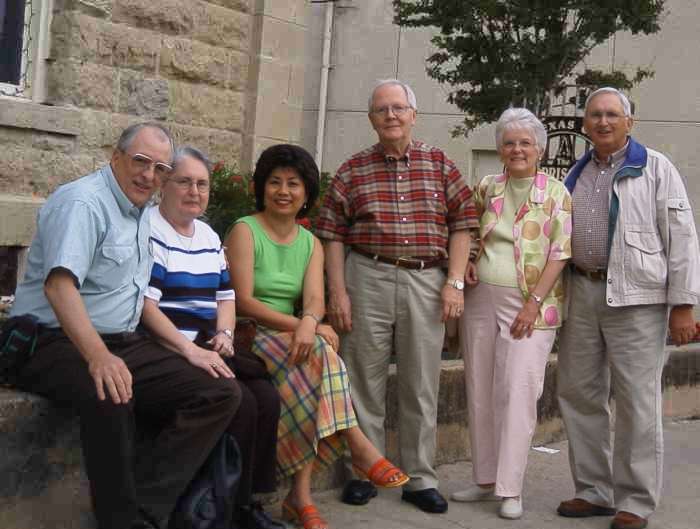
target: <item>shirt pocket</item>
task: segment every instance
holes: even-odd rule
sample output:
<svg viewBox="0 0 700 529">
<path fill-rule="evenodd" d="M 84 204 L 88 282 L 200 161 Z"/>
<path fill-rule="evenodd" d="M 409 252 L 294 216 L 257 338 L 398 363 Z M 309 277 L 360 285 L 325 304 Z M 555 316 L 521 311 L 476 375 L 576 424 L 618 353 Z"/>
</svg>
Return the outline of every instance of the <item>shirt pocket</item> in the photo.
<svg viewBox="0 0 700 529">
<path fill-rule="evenodd" d="M 436 217 L 436 221 L 440 220 L 442 224 L 447 214 L 447 208 L 444 189 L 441 182 L 437 181 L 425 180 L 422 190 L 422 196 L 426 214 L 431 216 Z"/>
<path fill-rule="evenodd" d="M 134 261 L 133 257 L 136 250 L 135 245 L 109 245 L 107 244 L 102 246 L 95 263 L 95 283 L 106 290 L 115 290 L 119 289 L 134 279 Z"/>
<path fill-rule="evenodd" d="M 624 263 L 627 282 L 633 287 L 643 286 L 650 287 L 659 287 L 665 285 L 667 273 L 667 264 L 662 242 L 657 232 L 652 228 L 640 228 L 627 228 L 624 235 L 625 247 L 625 256 Z"/>
</svg>

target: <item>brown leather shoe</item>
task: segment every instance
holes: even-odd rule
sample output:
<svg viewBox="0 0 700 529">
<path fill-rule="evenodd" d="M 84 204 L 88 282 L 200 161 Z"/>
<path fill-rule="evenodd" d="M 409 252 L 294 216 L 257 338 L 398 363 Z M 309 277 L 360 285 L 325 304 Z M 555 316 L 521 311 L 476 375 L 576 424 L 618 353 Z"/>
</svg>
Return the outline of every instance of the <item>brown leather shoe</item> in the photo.
<svg viewBox="0 0 700 529">
<path fill-rule="evenodd" d="M 613 516 L 615 513 L 615 509 L 610 507 L 606 507 L 593 504 L 581 498 L 573 498 L 573 499 L 561 502 L 557 509 L 557 513 L 564 517 L 580 518 L 596 516 Z"/>
<path fill-rule="evenodd" d="M 643 529 L 647 527 L 647 520 L 635 514 L 624 511 L 619 511 L 612 520 L 611 529 Z"/>
</svg>

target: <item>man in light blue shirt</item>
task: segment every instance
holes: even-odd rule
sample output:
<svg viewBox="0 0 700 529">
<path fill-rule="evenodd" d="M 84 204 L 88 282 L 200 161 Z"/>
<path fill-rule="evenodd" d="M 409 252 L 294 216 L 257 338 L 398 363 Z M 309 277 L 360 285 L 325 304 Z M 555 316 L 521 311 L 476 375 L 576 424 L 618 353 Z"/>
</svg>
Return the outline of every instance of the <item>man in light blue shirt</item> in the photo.
<svg viewBox="0 0 700 529">
<path fill-rule="evenodd" d="M 161 526 L 184 489 L 233 418 L 240 400 L 240 391 L 223 359 L 212 351 L 203 351 L 201 357 L 190 361 L 136 331 L 150 274 L 149 235 L 150 229 L 144 209 L 161 180 L 169 176 L 173 151 L 172 138 L 162 124 L 142 123 L 128 127 L 121 136 L 108 165 L 57 190 L 39 211 L 37 233 L 30 249 L 25 280 L 17 289 L 12 315 L 33 314 L 42 325 L 34 354 L 20 372 L 18 386 L 78 409 L 81 420 L 81 437 L 85 464 L 91 488 L 92 503 L 100 529 L 144 529 Z M 162 426 L 147 452 L 134 443 L 135 417 Z M 214 368 L 215 379 L 207 371 Z"/>
</svg>

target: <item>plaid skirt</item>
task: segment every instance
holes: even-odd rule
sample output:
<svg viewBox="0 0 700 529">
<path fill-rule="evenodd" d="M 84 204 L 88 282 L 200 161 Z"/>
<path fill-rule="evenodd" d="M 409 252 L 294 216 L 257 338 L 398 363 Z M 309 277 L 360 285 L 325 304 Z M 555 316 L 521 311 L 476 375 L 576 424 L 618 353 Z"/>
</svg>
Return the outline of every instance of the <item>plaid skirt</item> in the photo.
<svg viewBox="0 0 700 529">
<path fill-rule="evenodd" d="M 338 432 L 358 425 L 351 401 L 348 375 L 343 361 L 329 345 L 319 335 L 306 361 L 297 365 L 288 365 L 288 352 L 293 333 L 275 331 L 259 326 L 252 349 L 264 362 L 280 395 L 281 409 L 278 431 L 277 456 L 278 474 L 283 477 L 290 476 L 313 460 L 315 471 L 334 462 L 345 451 L 345 444 Z"/>
</svg>

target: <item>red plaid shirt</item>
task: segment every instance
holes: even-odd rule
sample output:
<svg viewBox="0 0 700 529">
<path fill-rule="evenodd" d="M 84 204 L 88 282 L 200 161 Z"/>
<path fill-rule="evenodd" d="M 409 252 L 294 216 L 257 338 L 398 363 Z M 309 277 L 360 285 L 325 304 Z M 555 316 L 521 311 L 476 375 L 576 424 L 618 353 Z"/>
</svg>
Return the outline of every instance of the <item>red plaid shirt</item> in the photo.
<svg viewBox="0 0 700 529">
<path fill-rule="evenodd" d="M 380 143 L 354 155 L 340 167 L 327 192 L 315 232 L 318 237 L 326 240 L 341 241 L 346 245 L 357 246 L 366 251 L 389 257 L 413 257 L 426 258 L 447 257 L 449 232 L 480 227 L 471 192 L 464 177 L 442 151 L 414 140 L 405 155 L 399 159 L 386 155 Z"/>
</svg>

